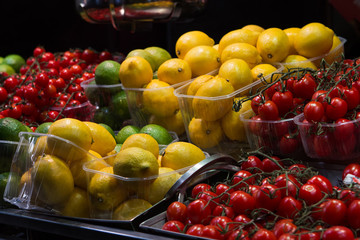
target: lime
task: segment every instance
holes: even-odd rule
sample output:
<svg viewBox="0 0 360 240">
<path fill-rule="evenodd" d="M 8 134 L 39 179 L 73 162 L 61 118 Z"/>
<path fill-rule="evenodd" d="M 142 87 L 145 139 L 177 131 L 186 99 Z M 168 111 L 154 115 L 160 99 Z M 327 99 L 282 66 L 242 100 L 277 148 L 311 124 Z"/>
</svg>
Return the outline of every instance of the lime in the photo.
<svg viewBox="0 0 360 240">
<path fill-rule="evenodd" d="M 117 93 L 112 97 L 112 110 L 114 114 L 115 116 L 116 114 L 117 119 L 126 120 L 131 118 L 128 106 L 126 93 L 125 91 L 121 91 Z"/>
<path fill-rule="evenodd" d="M 139 133 L 140 129 L 139 127 L 131 125 L 126 125 L 128 126 L 123 127 L 117 134 L 115 138 L 117 143 L 120 144 L 124 143 L 125 140 L 130 136 L 134 134 Z"/>
<path fill-rule="evenodd" d="M 172 57 L 168 51 L 160 47 L 154 46 L 150 47 L 148 47 L 144 49 L 146 51 L 151 54 L 151 55 L 154 60 L 156 65 L 155 66 L 155 70 L 157 70 L 160 65 L 167 60 L 171 59 Z"/>
<path fill-rule="evenodd" d="M 50 126 L 53 123 L 51 122 L 46 122 L 41 124 L 36 128 L 35 132 L 38 133 L 42 133 L 47 134 L 48 132 L 48 130 Z"/>
<path fill-rule="evenodd" d="M 8 180 L 10 173 L 8 172 L 2 172 L 4 173 L 0 173 L 0 196 L 2 196 L 4 195 L 5 188 L 8 182 Z M 3 200 L 3 197 L 1 197 L 0 200 L 0 206 L 8 205 L 6 204 L 8 203 Z"/>
<path fill-rule="evenodd" d="M 4 58 L 3 63 L 10 65 L 15 71 L 15 72 L 19 73 L 21 66 L 26 64 L 25 59 L 21 56 L 17 54 L 11 54 L 9 55 L 8 55 Z"/>
<path fill-rule="evenodd" d="M 117 62 L 112 60 L 107 60 L 102 62 L 96 67 L 95 74 L 95 80 L 96 84 L 101 85 L 105 85 L 120 84 L 119 73 L 120 65 L 121 64 Z"/>
<path fill-rule="evenodd" d="M 5 72 L 10 75 L 14 74 L 15 72 L 15 70 L 9 65 L 3 63 L 1 64 L 0 65 L 0 72 Z"/>
<path fill-rule="evenodd" d="M 140 133 L 145 133 L 151 135 L 158 143 L 162 145 L 166 145 L 170 144 L 173 140 L 171 135 L 167 130 L 167 129 L 159 125 L 155 124 L 150 124 L 146 125 L 140 129 Z"/>
<path fill-rule="evenodd" d="M 99 123 L 99 125 L 103 126 L 114 138 L 115 140 L 115 134 L 112 128 L 108 125 L 104 123 Z"/>
<path fill-rule="evenodd" d="M 113 114 L 110 110 L 109 107 L 100 107 L 100 108 L 96 110 L 94 114 L 93 121 L 97 123 L 103 123 L 109 126 L 113 129 L 117 129 L 117 124 L 114 117 L 113 118 Z"/>
<path fill-rule="evenodd" d="M 6 118 L 0 119 L 0 138 L 1 140 L 5 140 L 17 142 L 20 140 L 19 135 L 20 132 L 28 132 L 26 126 L 16 119 L 8 117 L 4 117 Z"/>
<path fill-rule="evenodd" d="M 138 56 L 143 58 L 149 62 L 153 71 L 155 71 L 157 69 L 156 66 L 157 65 L 156 62 L 153 57 L 149 52 L 144 50 L 145 49 L 135 49 L 131 51 L 130 51 L 126 57 L 127 58 L 135 56 Z"/>
<path fill-rule="evenodd" d="M 2 64 L 4 59 L 3 57 L 0 57 L 0 64 Z"/>
<path fill-rule="evenodd" d="M 122 144 L 116 144 L 115 148 L 113 149 L 117 152 L 119 152 L 121 150 Z"/>
</svg>

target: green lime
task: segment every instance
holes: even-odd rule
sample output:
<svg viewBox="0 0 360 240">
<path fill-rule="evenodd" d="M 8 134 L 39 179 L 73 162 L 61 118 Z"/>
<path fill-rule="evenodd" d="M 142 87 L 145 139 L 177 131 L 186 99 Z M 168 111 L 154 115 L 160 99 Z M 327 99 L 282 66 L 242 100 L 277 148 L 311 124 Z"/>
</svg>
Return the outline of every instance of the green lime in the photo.
<svg viewBox="0 0 360 240">
<path fill-rule="evenodd" d="M 8 172 L 2 172 L 4 173 L 0 173 L 0 196 L 2 196 L 4 195 L 5 189 L 8 182 L 8 180 L 10 173 Z M 7 203 L 3 198 L 4 197 L 1 197 L 0 200 L 0 205 L 3 206 Z"/>
<path fill-rule="evenodd" d="M 48 130 L 50 126 L 53 123 L 51 122 L 45 122 L 41 124 L 36 128 L 35 132 L 38 133 L 42 133 L 47 134 L 48 132 Z"/>
<path fill-rule="evenodd" d="M 172 57 L 170 53 L 166 50 L 160 47 L 154 46 L 150 47 L 148 47 L 144 49 L 146 51 L 150 53 L 154 60 L 156 65 L 155 66 L 155 70 L 157 70 L 160 65 L 167 60 L 171 59 Z"/>
<path fill-rule="evenodd" d="M 3 57 L 0 57 L 0 64 L 2 64 L 4 59 Z"/>
<path fill-rule="evenodd" d="M 117 143 L 123 144 L 126 139 L 130 136 L 134 134 L 139 133 L 140 129 L 139 127 L 132 125 L 128 125 L 124 127 L 118 132 L 118 133 L 115 138 Z"/>
<path fill-rule="evenodd" d="M 0 72 L 5 72 L 9 75 L 15 74 L 15 70 L 9 65 L 3 63 L 1 64 L 0 65 Z"/>
<path fill-rule="evenodd" d="M 26 64 L 25 59 L 21 56 L 17 54 L 11 54 L 4 57 L 3 63 L 4 63 L 11 66 L 15 71 L 17 73 L 19 73 L 21 66 Z"/>
<path fill-rule="evenodd" d="M 115 134 L 112 128 L 108 125 L 104 123 L 99 123 L 99 125 L 103 126 L 114 138 L 115 140 Z"/>
<path fill-rule="evenodd" d="M 119 152 L 121 150 L 122 144 L 116 144 L 115 148 L 113 149 L 117 152 Z"/>
<path fill-rule="evenodd" d="M 154 71 L 158 68 L 156 68 L 156 63 L 151 54 L 143 49 L 135 49 L 131 51 L 130 51 L 126 57 L 127 58 L 135 56 L 138 56 L 143 58 L 149 62 L 153 71 Z"/>
<path fill-rule="evenodd" d="M 150 135 L 161 145 L 166 145 L 170 144 L 173 140 L 173 139 L 171 135 L 166 128 L 156 124 L 150 124 L 146 125 L 140 129 L 140 133 L 145 133 Z"/>
<path fill-rule="evenodd" d="M 8 117 L 7 117 L 0 119 L 0 138 L 1 140 L 5 140 L 17 142 L 20 140 L 19 135 L 20 132 L 28 132 L 28 130 L 25 125 L 16 119 Z"/>
<path fill-rule="evenodd" d="M 117 93 L 112 97 L 112 109 L 114 113 L 117 117 L 118 118 L 122 120 L 126 120 L 131 118 L 128 106 L 126 93 L 125 91 L 121 91 Z"/>
<path fill-rule="evenodd" d="M 117 62 L 112 60 L 106 60 L 102 62 L 96 67 L 95 74 L 95 81 L 97 85 L 107 85 L 120 84 L 119 71 L 120 67 L 120 63 Z"/>
<path fill-rule="evenodd" d="M 114 116 L 113 118 L 113 114 L 108 107 L 100 107 L 102 108 L 97 109 L 94 114 L 93 121 L 97 123 L 103 123 L 111 127 L 111 128 L 116 130 L 118 125 L 116 122 Z"/>
</svg>

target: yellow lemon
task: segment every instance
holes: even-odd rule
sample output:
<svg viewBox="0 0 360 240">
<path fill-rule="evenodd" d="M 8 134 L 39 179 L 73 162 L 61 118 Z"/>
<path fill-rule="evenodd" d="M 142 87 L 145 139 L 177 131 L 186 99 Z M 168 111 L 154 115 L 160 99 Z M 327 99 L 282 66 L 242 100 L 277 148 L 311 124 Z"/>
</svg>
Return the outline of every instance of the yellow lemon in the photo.
<svg viewBox="0 0 360 240">
<path fill-rule="evenodd" d="M 216 44 L 212 47 L 215 48 L 218 52 L 219 46 L 219 44 Z"/>
<path fill-rule="evenodd" d="M 166 128 L 169 131 L 175 132 L 178 136 L 180 136 L 185 133 L 185 128 L 181 111 L 179 110 L 172 115 L 167 117 L 158 117 L 154 115 L 151 116 L 149 120 L 149 123 L 157 124 L 162 126 Z"/>
<path fill-rule="evenodd" d="M 88 187 L 88 191 L 91 209 L 96 210 L 109 211 L 114 209 L 122 202 L 128 197 L 128 193 L 117 178 L 114 176 L 113 167 L 107 167 L 102 169 L 97 173 L 94 174 L 90 182 Z"/>
<path fill-rule="evenodd" d="M 69 168 L 66 163 L 59 158 L 55 156 L 49 155 L 45 155 L 39 157 L 36 161 L 32 170 L 31 175 L 34 179 L 33 178 L 34 190 L 36 191 L 36 195 L 39 200 L 51 206 L 57 205 L 62 203 L 66 201 L 72 192 L 74 188 L 74 182 L 73 177 Z"/>
<path fill-rule="evenodd" d="M 259 37 L 260 32 L 259 32 L 244 28 L 240 29 L 238 29 L 231 31 L 227 33 L 223 36 L 222 37 L 219 42 L 219 48 L 218 50 L 220 54 L 221 54 L 224 49 L 231 44 L 236 43 L 247 43 L 253 46 L 256 46 L 258 35 Z"/>
<path fill-rule="evenodd" d="M 246 29 L 261 33 L 262 32 L 265 30 L 264 28 L 258 25 L 254 24 L 247 24 L 249 25 L 245 25 L 243 28 L 242 26 L 242 29 Z"/>
<path fill-rule="evenodd" d="M 314 63 L 313 63 L 305 57 L 304 57 L 300 55 L 290 55 L 284 60 L 283 64 L 284 62 L 285 71 L 292 68 L 310 68 L 316 70 L 317 70 L 317 68 Z"/>
<path fill-rule="evenodd" d="M 135 57 L 130 57 L 125 59 L 121 64 L 119 71 L 119 74 L 120 80 L 124 87 L 129 88 L 141 88 L 152 80 L 153 76 L 153 71 L 151 66 L 149 62 L 143 58 L 138 56 L 133 56 Z"/>
<path fill-rule="evenodd" d="M 98 153 L 93 150 L 90 149 L 88 152 L 93 155 L 97 158 L 99 158 L 99 159 L 103 157 Z"/>
<path fill-rule="evenodd" d="M 71 172 L 73 176 L 75 186 L 85 189 L 87 189 L 87 174 L 85 170 L 83 168 L 84 164 L 87 163 L 86 166 L 88 169 L 96 170 L 100 170 L 108 166 L 108 164 L 102 159 L 97 159 L 93 157 L 90 155 L 85 155 L 87 156 L 81 159 L 82 160 L 74 161 L 70 162 L 69 167 Z"/>
<path fill-rule="evenodd" d="M 246 140 L 246 134 L 244 126 L 244 124 L 240 119 L 240 114 L 250 109 L 251 109 L 251 100 L 250 100 L 243 102 L 239 111 L 232 110 L 227 113 L 221 120 L 221 125 L 225 135 L 227 137 L 231 140 L 243 142 L 247 141 Z M 233 101 L 238 101 L 242 98 L 237 98 Z"/>
<path fill-rule="evenodd" d="M 333 38 L 334 34 L 333 30 L 332 30 L 321 23 L 313 22 L 315 23 L 310 23 L 302 27 L 298 33 L 295 39 L 294 44 L 295 48 L 299 54 L 309 58 L 320 56 L 329 52 L 333 44 Z"/>
<path fill-rule="evenodd" d="M 201 31 L 190 31 L 185 33 L 178 38 L 176 42 L 175 49 L 176 56 L 181 59 L 183 59 L 187 52 L 194 47 L 197 46 L 201 45 L 212 46 L 215 44 L 214 40 L 205 33 Z"/>
<path fill-rule="evenodd" d="M 159 80 L 167 83 L 171 85 L 183 82 L 191 79 L 192 78 L 192 74 L 190 66 L 186 60 L 175 58 L 173 58 L 168 60 L 161 64 L 158 70 L 157 75 Z"/>
<path fill-rule="evenodd" d="M 277 71 L 277 68 L 270 64 L 264 63 L 262 64 L 260 64 L 251 69 L 252 76 L 254 80 L 257 80 L 261 78 L 261 77 L 265 77 L 268 76 L 273 73 Z"/>
<path fill-rule="evenodd" d="M 141 189 L 143 190 L 138 193 L 139 197 L 146 200 L 153 205 L 163 199 L 166 194 L 169 190 L 180 177 L 181 176 L 179 173 L 175 171 L 171 168 L 164 167 L 160 167 L 159 170 L 159 175 L 148 187 Z"/>
<path fill-rule="evenodd" d="M 113 214 L 113 220 L 116 220 L 127 221 L 132 219 L 143 212 L 153 206 L 147 201 L 142 199 L 130 199 L 124 202 L 116 208 Z"/>
<path fill-rule="evenodd" d="M 151 54 L 143 49 L 133 49 L 127 54 L 126 58 L 132 57 L 134 56 L 138 56 L 143 58 L 150 63 L 151 66 L 153 71 L 155 71 L 157 70 L 156 66 L 157 67 L 155 60 Z"/>
<path fill-rule="evenodd" d="M 335 35 L 334 35 L 333 39 L 333 43 L 332 47 L 329 52 L 329 54 L 328 54 L 324 57 L 325 61 L 329 64 L 331 64 L 335 61 L 340 61 L 344 52 L 344 46 L 343 46 L 341 41 L 339 37 Z"/>
<path fill-rule="evenodd" d="M 146 86 L 146 90 L 143 93 L 143 99 L 144 109 L 148 112 L 157 116 L 161 117 L 165 117 L 172 116 L 179 108 L 179 104 L 177 98 L 174 94 L 174 88 L 167 83 L 156 79 L 154 79 Z"/>
<path fill-rule="evenodd" d="M 203 149 L 211 148 L 216 146 L 220 143 L 223 138 L 223 130 L 222 130 L 220 121 L 207 121 L 203 119 L 197 118 L 193 118 L 190 122 L 188 126 L 189 137 L 191 142 Z"/>
<path fill-rule="evenodd" d="M 76 119 L 70 118 L 64 118 L 54 122 L 49 128 L 48 134 L 54 135 L 65 139 L 70 141 L 78 146 L 77 147 L 64 141 L 61 141 L 52 137 L 47 137 L 47 145 L 49 150 L 53 154 L 67 161 L 76 160 L 80 159 L 86 155 L 88 150 L 90 150 L 93 139 L 92 136 L 91 131 L 87 125 L 81 121 Z M 77 148 L 80 147 L 81 149 Z"/>
<path fill-rule="evenodd" d="M 232 96 L 228 96 L 222 97 L 222 96 L 230 94 L 234 92 L 234 88 L 231 83 L 227 80 L 221 77 L 214 77 L 208 81 L 203 84 L 198 90 L 194 96 L 200 98 L 194 98 L 192 102 L 192 107 L 194 112 L 194 116 L 209 121 L 213 121 L 217 120 L 221 118 L 232 108 L 233 98 Z M 200 97 L 207 97 L 204 99 Z"/>
<path fill-rule="evenodd" d="M 86 191 L 82 189 L 75 187 L 73 191 L 63 207 L 60 211 L 62 215 L 71 217 L 84 218 L 89 218 L 90 216 L 90 209 L 88 195 Z"/>
<path fill-rule="evenodd" d="M 92 134 L 93 140 L 90 150 L 92 150 L 98 153 L 102 156 L 106 156 L 106 154 L 114 149 L 116 145 L 116 143 L 115 139 L 107 129 L 100 125 L 96 123 L 92 122 L 83 121 L 89 128 Z"/>
<path fill-rule="evenodd" d="M 289 55 L 291 55 L 298 54 L 296 50 L 294 45 L 294 41 L 297 35 L 300 30 L 300 28 L 296 27 L 290 27 L 292 28 L 287 28 L 283 30 L 287 35 L 289 39 L 290 44 Z"/>
<path fill-rule="evenodd" d="M 114 162 L 114 174 L 125 177 L 136 178 L 146 178 L 152 176 L 158 175 L 159 169 L 157 158 L 150 152 L 142 148 L 136 147 L 131 147 L 120 151 L 116 156 Z"/>
<path fill-rule="evenodd" d="M 284 60 L 289 53 L 290 47 L 290 42 L 288 37 L 286 33 L 282 29 L 276 28 L 270 28 L 263 31 L 259 36 L 257 42 L 257 48 L 264 62 L 269 63 L 282 62 L 280 61 Z"/>
<path fill-rule="evenodd" d="M 130 136 L 125 140 L 121 148 L 120 152 L 128 148 L 133 147 L 137 147 L 141 148 L 150 152 L 157 158 L 159 154 L 159 145 L 157 141 L 151 136 L 148 134 L 142 133 L 138 133 Z"/>
<path fill-rule="evenodd" d="M 189 85 L 189 86 L 187 90 L 187 95 L 191 95 L 191 96 L 196 94 L 197 90 L 206 82 L 211 79 L 215 77 L 211 75 L 204 74 L 204 75 L 199 76 L 194 79 Z"/>
<path fill-rule="evenodd" d="M 248 63 L 249 67 L 251 68 L 260 63 L 261 63 L 262 59 L 258 50 L 253 45 L 246 43 L 234 43 L 229 45 L 222 51 L 221 56 L 221 62 L 223 63 L 230 59 L 232 59 L 236 58 L 241 59 Z"/>
<path fill-rule="evenodd" d="M 50 152 L 47 146 L 47 136 L 41 136 L 37 138 L 34 146 L 32 150 L 32 155 L 36 158 L 44 153 L 46 154 L 50 154 Z"/>
<path fill-rule="evenodd" d="M 216 49 L 212 48 L 214 47 L 201 45 L 199 46 L 194 47 L 188 51 L 184 57 L 184 59 L 190 66 L 193 78 L 194 77 L 195 77 L 205 74 L 209 73 L 219 68 L 221 64 L 219 52 Z"/>
<path fill-rule="evenodd" d="M 237 90 L 250 84 L 253 82 L 253 78 L 250 67 L 249 66 L 244 60 L 240 59 L 231 59 L 229 60 L 228 60 L 222 64 L 219 70 L 218 76 L 226 79 L 230 81 L 234 88 L 234 90 Z"/>
<path fill-rule="evenodd" d="M 191 143 L 187 142 L 179 141 L 180 142 L 175 142 L 168 145 L 164 151 L 161 161 L 162 167 L 170 168 L 176 170 L 191 166 L 201 161 L 206 158 L 204 152 L 197 146 Z"/>
</svg>

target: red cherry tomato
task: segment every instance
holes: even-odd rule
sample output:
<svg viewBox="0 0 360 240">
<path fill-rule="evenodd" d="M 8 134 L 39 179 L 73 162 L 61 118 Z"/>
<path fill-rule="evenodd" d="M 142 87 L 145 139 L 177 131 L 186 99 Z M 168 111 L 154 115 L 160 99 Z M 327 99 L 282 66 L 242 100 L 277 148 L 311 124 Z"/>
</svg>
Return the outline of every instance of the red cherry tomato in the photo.
<svg viewBox="0 0 360 240">
<path fill-rule="evenodd" d="M 233 209 L 236 215 L 243 214 L 245 214 L 251 211 L 255 208 L 255 201 L 254 197 L 247 193 L 243 191 L 235 191 L 230 195 L 230 199 L 229 204 Z"/>
<path fill-rule="evenodd" d="M 312 184 L 305 184 L 300 188 L 299 193 L 299 198 L 305 201 L 307 205 L 311 205 L 316 203 L 320 201 L 323 197 L 323 193 L 322 193 L 320 188 L 316 185 Z"/>
<path fill-rule="evenodd" d="M 162 226 L 162 230 L 164 230 L 174 232 L 179 232 L 179 233 L 183 232 L 183 231 L 185 227 L 185 226 L 182 222 L 174 220 L 169 221 L 165 222 L 166 223 Z"/>
<path fill-rule="evenodd" d="M 284 165 L 280 158 L 276 156 L 271 156 L 272 159 L 268 158 L 266 158 L 262 160 L 263 166 L 263 171 L 266 172 L 272 172 L 276 170 L 279 170 L 284 167 Z"/>
<path fill-rule="evenodd" d="M 263 169 L 263 164 L 261 160 L 258 157 L 254 156 L 248 156 L 246 161 L 242 162 L 241 167 L 241 169 L 248 171 L 252 173 L 257 173 L 262 171 Z"/>
<path fill-rule="evenodd" d="M 331 194 L 333 192 L 333 188 L 332 184 L 329 179 L 324 176 L 320 175 L 315 175 L 306 182 L 309 184 L 313 184 L 319 187 L 321 191 L 325 192 L 326 193 Z"/>
<path fill-rule="evenodd" d="M 304 116 L 307 121 L 312 122 L 320 122 L 322 119 L 325 113 L 323 105 L 319 102 L 315 101 L 311 101 L 305 105 L 304 110 Z"/>
<path fill-rule="evenodd" d="M 202 199 L 206 201 L 211 209 L 212 210 L 219 204 L 220 200 L 217 194 L 211 191 L 204 191 L 200 193 L 197 198 L 200 199 Z"/>
<path fill-rule="evenodd" d="M 302 78 L 297 80 L 298 81 L 294 81 L 293 86 L 294 95 L 297 97 L 303 98 L 306 99 L 311 99 L 312 96 L 316 90 L 317 84 L 314 78 L 314 77 L 307 73 Z"/>
<path fill-rule="evenodd" d="M 218 183 L 215 188 L 215 192 L 219 197 L 220 202 L 226 203 L 227 202 L 229 197 L 232 192 L 234 192 L 234 189 L 230 188 L 230 186 L 226 184 L 222 183 Z"/>
<path fill-rule="evenodd" d="M 203 224 L 208 222 L 212 211 L 206 200 L 200 199 L 196 199 L 188 204 L 187 209 L 187 216 L 191 223 L 195 224 L 199 224 L 199 223 Z"/>
<path fill-rule="evenodd" d="M 274 211 L 278 206 L 281 200 L 281 192 L 279 188 L 274 185 L 270 184 L 267 184 L 260 186 L 260 190 L 255 193 L 254 197 L 256 204 L 256 208 L 264 208 L 270 211 Z"/>
<path fill-rule="evenodd" d="M 360 220 L 359 216 L 360 212 L 360 200 L 358 199 L 354 199 L 349 205 L 347 209 L 346 218 L 347 218 L 347 222 L 350 226 L 351 227 L 355 229 L 359 229 L 360 227 Z"/>
<path fill-rule="evenodd" d="M 294 218 L 302 208 L 302 202 L 292 196 L 287 196 L 283 198 L 282 198 L 279 205 L 277 209 L 277 213 L 281 216 L 285 218 Z"/>
<path fill-rule="evenodd" d="M 233 175 L 232 181 L 231 183 L 235 190 L 237 190 L 248 186 L 249 185 L 254 184 L 255 180 L 255 178 L 251 172 L 244 170 L 240 170 Z"/>
<path fill-rule="evenodd" d="M 186 205 L 178 201 L 174 201 L 176 202 L 172 202 L 168 207 L 166 212 L 166 216 L 168 221 L 173 220 L 177 220 L 182 222 L 186 222 L 185 221 L 187 217 L 187 209 Z"/>
<path fill-rule="evenodd" d="M 290 174 L 282 174 L 275 178 L 274 185 L 281 189 L 280 190 L 282 195 L 282 197 L 289 196 L 293 196 L 293 197 L 297 196 L 298 190 L 301 186 L 300 182 L 292 175 Z"/>
<path fill-rule="evenodd" d="M 203 233 L 203 230 L 205 226 L 202 224 L 196 224 L 191 226 L 187 229 L 186 234 L 188 234 L 189 235 L 202 237 Z"/>
<path fill-rule="evenodd" d="M 196 185 L 195 185 L 192 190 L 191 196 L 195 199 L 201 192 L 211 190 L 211 186 L 209 184 L 201 183 Z"/>
<path fill-rule="evenodd" d="M 282 234 L 289 233 L 291 233 L 290 234 L 295 232 L 297 228 L 295 224 L 294 224 L 292 219 L 282 219 L 278 221 L 277 221 L 274 226 L 273 231 L 276 237 L 279 238 Z"/>
<path fill-rule="evenodd" d="M 258 112 L 261 119 L 264 120 L 277 120 L 279 117 L 279 111 L 277 106 L 273 101 L 269 100 L 268 100 L 264 102 L 266 103 L 261 104 L 258 108 Z"/>
<path fill-rule="evenodd" d="M 338 199 L 327 199 L 326 201 L 321 204 L 320 205 L 320 212 L 319 212 L 321 220 L 333 226 L 336 225 L 343 225 L 346 215 L 347 208 L 346 204 L 342 201 Z"/>
<path fill-rule="evenodd" d="M 235 215 L 233 208 L 232 210 L 232 207 L 224 205 L 225 204 L 219 204 L 221 205 L 217 205 L 214 209 L 212 213 L 213 216 L 226 216 L 232 219 L 236 216 Z"/>
<path fill-rule="evenodd" d="M 276 91 L 273 95 L 271 99 L 276 105 L 278 109 L 280 116 L 282 116 L 291 110 L 291 109 L 293 105 L 293 94 L 289 91 L 280 92 L 282 91 Z"/>
<path fill-rule="evenodd" d="M 322 238 L 324 240 L 352 240 L 354 239 L 354 235 L 352 231 L 348 228 L 344 226 L 332 226 L 324 231 Z"/>
<path fill-rule="evenodd" d="M 352 164 L 348 164 L 343 171 L 342 176 L 342 180 L 344 180 L 347 174 L 351 174 L 357 177 L 360 177 L 360 164 L 356 163 L 350 163 Z"/>
<path fill-rule="evenodd" d="M 254 240 L 277 240 L 277 238 L 273 232 L 264 228 L 260 228 L 252 237 L 251 239 Z"/>
<path fill-rule="evenodd" d="M 331 99 L 330 104 L 328 104 L 325 110 L 325 114 L 327 118 L 334 121 L 340 118 L 344 117 L 348 110 L 348 105 L 346 101 L 338 97 L 335 97 Z"/>
</svg>

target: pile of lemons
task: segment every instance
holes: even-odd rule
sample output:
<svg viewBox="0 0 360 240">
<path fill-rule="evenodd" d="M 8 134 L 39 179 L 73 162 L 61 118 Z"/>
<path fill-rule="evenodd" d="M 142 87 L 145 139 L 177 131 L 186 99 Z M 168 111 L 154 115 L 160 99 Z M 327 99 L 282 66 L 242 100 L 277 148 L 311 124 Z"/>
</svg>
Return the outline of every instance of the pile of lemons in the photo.
<svg viewBox="0 0 360 240">
<path fill-rule="evenodd" d="M 116 220 L 129 220 L 161 200 L 183 172 L 177 170 L 185 168 L 205 159 L 205 154 L 201 149 L 191 143 L 183 142 L 173 142 L 161 150 L 158 141 L 149 134 L 140 132 L 129 135 L 121 145 L 121 149 L 114 151 L 117 145 L 114 135 L 103 125 L 97 123 L 82 121 L 70 118 L 64 118 L 51 123 L 46 134 L 38 136 L 31 150 L 31 154 L 35 160 L 31 167 L 21 177 L 20 181 L 22 188 L 31 188 L 36 198 L 36 203 L 49 208 L 57 210 L 62 214 L 66 216 L 86 218 L 92 217 L 109 218 Z"/>
</svg>

